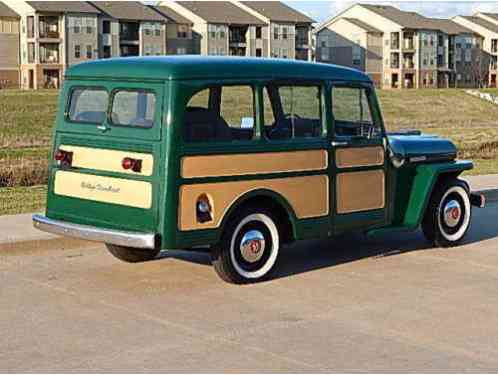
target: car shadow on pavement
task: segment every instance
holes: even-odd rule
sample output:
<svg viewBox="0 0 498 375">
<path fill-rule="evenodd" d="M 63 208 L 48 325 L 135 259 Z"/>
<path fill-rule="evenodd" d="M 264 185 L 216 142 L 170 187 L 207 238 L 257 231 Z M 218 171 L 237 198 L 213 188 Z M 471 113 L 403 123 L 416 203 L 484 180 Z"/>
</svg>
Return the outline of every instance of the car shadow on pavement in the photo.
<svg viewBox="0 0 498 375">
<path fill-rule="evenodd" d="M 282 278 L 369 258 L 394 256 L 416 251 L 430 251 L 435 248 L 424 237 L 421 231 L 413 232 L 386 234 L 381 236 L 369 238 L 361 234 L 350 234 L 331 239 L 312 240 L 300 241 L 289 246 L 283 247 L 280 251 L 278 263 L 272 279 Z M 482 210 L 474 210 L 474 221 L 462 245 L 471 244 L 498 237 L 498 205 Z M 161 253 L 158 259 L 166 260 L 170 258 L 206 266 L 212 265 L 209 250 L 197 251 L 169 250 Z"/>
<path fill-rule="evenodd" d="M 370 238 L 360 234 L 345 235 L 333 239 L 329 239 L 299 242 L 283 249 L 279 260 L 279 264 L 272 278 L 276 279 L 356 261 L 368 258 L 372 258 L 394 256 L 416 251 L 429 251 L 434 250 L 434 246 L 426 240 L 421 231 L 416 232 L 396 233 Z M 498 237 L 498 204 L 483 210 L 474 209 L 473 222 L 466 237 L 459 246 L 463 246 L 480 242 Z"/>
</svg>

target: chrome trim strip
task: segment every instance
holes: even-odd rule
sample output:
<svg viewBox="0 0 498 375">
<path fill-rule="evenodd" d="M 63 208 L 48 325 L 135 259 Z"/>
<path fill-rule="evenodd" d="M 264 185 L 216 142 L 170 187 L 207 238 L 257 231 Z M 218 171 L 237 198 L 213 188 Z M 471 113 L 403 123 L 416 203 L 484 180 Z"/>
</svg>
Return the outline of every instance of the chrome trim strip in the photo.
<svg viewBox="0 0 498 375">
<path fill-rule="evenodd" d="M 49 233 L 81 239 L 91 241 L 102 242 L 121 246 L 152 250 L 156 248 L 156 235 L 151 233 L 128 232 L 105 229 L 89 226 L 76 224 L 50 219 L 41 215 L 33 215 L 33 224 L 35 228 Z"/>
</svg>

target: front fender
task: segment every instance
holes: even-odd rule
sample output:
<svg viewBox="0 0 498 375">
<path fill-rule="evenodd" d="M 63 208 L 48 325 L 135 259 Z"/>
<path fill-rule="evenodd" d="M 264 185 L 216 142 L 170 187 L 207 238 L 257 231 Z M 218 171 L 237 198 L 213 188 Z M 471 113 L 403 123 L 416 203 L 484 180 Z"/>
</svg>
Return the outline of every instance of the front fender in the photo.
<svg viewBox="0 0 498 375">
<path fill-rule="evenodd" d="M 421 223 L 430 198 L 437 182 L 440 177 L 446 175 L 451 175 L 456 177 L 466 170 L 473 169 L 473 163 L 470 161 L 457 161 L 445 163 L 425 164 L 418 165 L 416 168 L 416 174 L 414 178 L 408 203 L 404 217 L 403 226 L 407 229 L 415 230 L 419 227 Z"/>
</svg>

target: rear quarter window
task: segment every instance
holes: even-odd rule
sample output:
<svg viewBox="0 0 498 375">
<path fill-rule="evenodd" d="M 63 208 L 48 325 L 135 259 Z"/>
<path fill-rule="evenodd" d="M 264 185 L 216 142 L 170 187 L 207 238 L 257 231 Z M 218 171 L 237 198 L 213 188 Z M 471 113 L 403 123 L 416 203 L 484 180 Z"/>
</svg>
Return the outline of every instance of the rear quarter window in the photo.
<svg viewBox="0 0 498 375">
<path fill-rule="evenodd" d="M 68 117 L 70 121 L 81 123 L 100 124 L 105 122 L 108 105 L 109 94 L 104 88 L 76 88 L 71 91 Z"/>
</svg>

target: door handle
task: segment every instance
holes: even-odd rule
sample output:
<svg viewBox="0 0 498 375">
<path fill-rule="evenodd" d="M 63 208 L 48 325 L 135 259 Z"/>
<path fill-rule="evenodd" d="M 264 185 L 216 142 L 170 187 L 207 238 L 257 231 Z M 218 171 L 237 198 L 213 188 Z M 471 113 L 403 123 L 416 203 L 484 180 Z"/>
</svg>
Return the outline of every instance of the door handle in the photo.
<svg viewBox="0 0 498 375">
<path fill-rule="evenodd" d="M 331 146 L 335 147 L 340 146 L 348 146 L 349 144 L 348 142 L 332 141 L 331 144 Z"/>
</svg>

